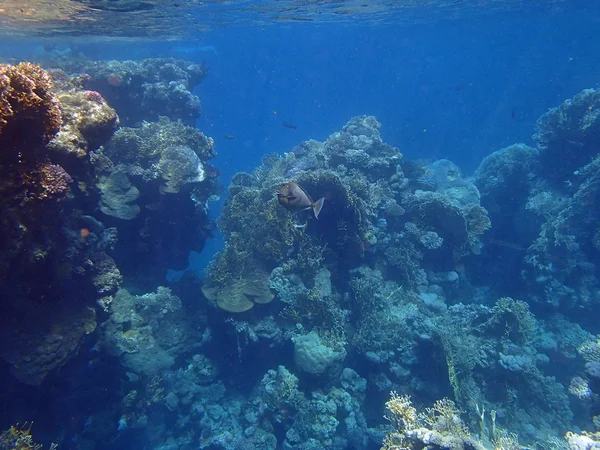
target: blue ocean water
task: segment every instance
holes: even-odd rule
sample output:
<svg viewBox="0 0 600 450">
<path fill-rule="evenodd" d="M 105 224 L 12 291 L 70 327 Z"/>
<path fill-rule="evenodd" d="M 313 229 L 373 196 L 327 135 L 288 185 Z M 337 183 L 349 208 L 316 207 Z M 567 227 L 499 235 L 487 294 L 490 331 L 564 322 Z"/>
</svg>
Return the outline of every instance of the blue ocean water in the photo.
<svg viewBox="0 0 600 450">
<path fill-rule="evenodd" d="M 600 340 L 597 320 L 600 301 L 599 157 L 598 64 L 600 6 L 588 1 L 342 2 L 124 2 L 63 0 L 55 2 L 0 2 L 0 148 L 2 226 L 0 368 L 2 402 L 0 448 L 32 448 L 28 435 L 48 448 L 55 441 L 60 449 L 307 449 L 492 448 L 593 448 L 600 440 Z M 16 65 L 22 61 L 38 64 L 53 82 L 51 89 L 32 68 Z M 314 210 L 318 198 L 325 198 L 321 212 Z"/>
</svg>

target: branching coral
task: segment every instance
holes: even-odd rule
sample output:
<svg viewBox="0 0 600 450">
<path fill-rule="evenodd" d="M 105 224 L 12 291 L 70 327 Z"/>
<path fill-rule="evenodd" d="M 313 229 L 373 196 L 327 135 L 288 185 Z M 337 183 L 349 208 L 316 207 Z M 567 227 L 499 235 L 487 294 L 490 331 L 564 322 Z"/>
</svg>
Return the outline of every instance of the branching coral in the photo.
<svg viewBox="0 0 600 450">
<path fill-rule="evenodd" d="M 492 310 L 492 317 L 486 322 L 485 326 L 494 329 L 499 329 L 500 334 L 507 337 L 517 343 L 523 344 L 532 338 L 537 328 L 534 316 L 530 311 L 527 303 L 507 297 L 498 300 Z"/>
<path fill-rule="evenodd" d="M 390 394 L 391 398 L 386 403 L 386 408 L 389 412 L 391 414 L 385 417 L 394 424 L 397 432 L 402 433 L 414 429 L 419 424 L 417 423 L 418 415 L 416 409 L 412 404 L 411 396 L 405 395 L 400 395 L 393 391 Z"/>
<path fill-rule="evenodd" d="M 453 402 L 448 399 L 437 400 L 432 407 L 419 414 L 412 404 L 410 397 L 392 392 L 391 399 L 385 404 L 390 415 L 385 417 L 394 424 L 394 430 L 385 436 L 381 450 L 400 450 L 430 448 L 436 448 L 441 449 L 445 448 L 483 450 L 483 445 L 471 437 L 469 431 L 460 417 L 460 413 Z"/>
<path fill-rule="evenodd" d="M 600 362 L 600 335 L 586 341 L 579 346 L 578 351 L 581 356 L 588 362 Z"/>
<path fill-rule="evenodd" d="M 7 430 L 0 434 L 0 448 L 4 450 L 42 450 L 42 445 L 34 442 L 30 433 L 33 422 L 29 423 L 26 423 L 22 426 L 12 426 Z M 58 448 L 57 444 L 51 444 L 49 448 L 50 450 L 54 450 Z"/>
<path fill-rule="evenodd" d="M 470 434 L 466 426 L 460 418 L 460 413 L 454 402 L 446 398 L 435 401 L 433 407 L 425 409 L 425 412 L 420 414 L 421 421 L 428 427 L 444 434 L 450 434 L 464 439 L 468 438 Z"/>
</svg>

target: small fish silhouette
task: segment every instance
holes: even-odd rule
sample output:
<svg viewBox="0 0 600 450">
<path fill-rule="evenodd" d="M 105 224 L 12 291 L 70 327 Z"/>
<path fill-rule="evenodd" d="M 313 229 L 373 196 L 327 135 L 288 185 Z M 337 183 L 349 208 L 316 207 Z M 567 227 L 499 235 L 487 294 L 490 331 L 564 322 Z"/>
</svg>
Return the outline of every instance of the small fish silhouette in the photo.
<svg viewBox="0 0 600 450">
<path fill-rule="evenodd" d="M 228 134 L 226 134 L 222 137 L 225 139 L 230 140 L 234 140 L 238 138 L 234 135 Z"/>
<path fill-rule="evenodd" d="M 284 123 L 283 121 L 283 126 L 289 129 L 297 129 L 297 126 L 292 123 L 285 121 Z"/>
</svg>

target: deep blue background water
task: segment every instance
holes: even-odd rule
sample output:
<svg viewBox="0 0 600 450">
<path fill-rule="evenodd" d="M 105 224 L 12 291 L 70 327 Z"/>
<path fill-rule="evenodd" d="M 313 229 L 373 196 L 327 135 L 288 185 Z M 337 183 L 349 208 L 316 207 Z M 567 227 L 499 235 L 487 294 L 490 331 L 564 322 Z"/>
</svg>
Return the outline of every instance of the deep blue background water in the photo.
<svg viewBox="0 0 600 450">
<path fill-rule="evenodd" d="M 563 7 L 542 11 L 496 14 L 408 27 L 311 25 L 299 24 L 251 29 L 222 29 L 206 34 L 203 42 L 218 49 L 219 57 L 209 52 L 199 55 L 211 64 L 210 75 L 199 89 L 205 110 L 198 127 L 216 139 L 220 167 L 226 175 L 255 167 L 263 154 L 275 151 L 284 152 L 308 137 L 321 140 L 342 127 L 353 115 L 374 114 L 382 124 L 384 139 L 412 158 L 451 158 L 468 173 L 475 169 L 484 156 L 516 141 L 530 143 L 535 122 L 542 113 L 585 88 L 596 87 L 600 78 L 597 65 L 597 50 L 600 46 L 600 5 L 583 8 L 581 3 L 567 10 Z M 298 130 L 283 128 L 282 121 L 294 122 Z M 237 136 L 236 140 L 223 140 L 225 133 Z"/>
<path fill-rule="evenodd" d="M 515 142 L 533 143 L 531 138 L 537 118 L 543 113 L 585 88 L 596 87 L 600 78 L 597 64 L 600 45 L 600 3 L 577 0 L 546 7 L 524 3 L 522 11 L 493 13 L 406 26 L 293 23 L 264 26 L 219 28 L 199 35 L 196 41 L 171 43 L 110 44 L 103 42 L 79 47 L 92 57 L 133 59 L 158 56 L 171 56 L 206 62 L 211 66 L 209 76 L 197 90 L 205 108 L 197 127 L 215 139 L 218 156 L 214 164 L 221 170 L 224 186 L 236 171 L 255 169 L 265 153 L 288 151 L 305 139 L 324 140 L 329 134 L 338 130 L 353 116 L 363 114 L 375 115 L 383 126 L 382 135 L 386 142 L 399 148 L 407 157 L 428 159 L 449 158 L 470 174 L 487 154 Z M 25 57 L 32 52 L 41 52 L 41 47 L 31 50 L 18 45 L 6 45 L 2 52 Z M 281 124 L 285 121 L 293 123 L 298 129 L 288 129 Z M 212 206 L 216 216 L 219 207 L 218 203 Z M 233 135 L 237 139 L 225 139 L 224 135 Z M 209 251 L 201 259 L 210 258 Z"/>
</svg>

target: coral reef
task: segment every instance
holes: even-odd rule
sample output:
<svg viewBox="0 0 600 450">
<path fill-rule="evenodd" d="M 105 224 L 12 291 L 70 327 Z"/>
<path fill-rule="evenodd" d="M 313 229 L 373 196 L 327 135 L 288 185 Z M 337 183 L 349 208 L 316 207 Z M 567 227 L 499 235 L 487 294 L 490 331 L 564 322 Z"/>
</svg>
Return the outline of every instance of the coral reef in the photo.
<svg viewBox="0 0 600 450">
<path fill-rule="evenodd" d="M 562 103 L 559 107 L 552 108 L 538 119 L 534 136 L 540 151 L 540 174 L 550 182 L 554 187 L 563 188 L 567 182 L 580 167 L 588 163 L 597 153 L 597 141 L 600 131 L 600 89 L 587 89 Z"/>
<path fill-rule="evenodd" d="M 63 366 L 69 358 L 76 354 L 84 337 L 96 328 L 95 304 L 109 304 L 121 280 L 121 275 L 106 251 L 110 245 L 109 238 L 111 232 L 89 216 L 96 208 L 89 200 L 90 194 L 81 188 L 95 176 L 92 167 L 77 153 L 63 152 L 52 142 L 65 130 L 73 129 L 84 104 L 61 103 L 67 94 L 64 74 L 57 73 L 57 82 L 54 88 L 49 73 L 29 63 L 22 63 L 16 66 L 1 66 L 3 110 L 1 138 L 4 152 L 0 160 L 0 236 L 0 276 L 2 341 L 0 355 L 8 363 L 13 374 L 22 382 L 36 385 L 42 382 L 48 373 Z M 116 113 L 107 107 L 87 110 L 85 132 L 77 137 L 85 148 L 96 148 L 109 138 L 116 124 Z M 68 85 L 68 95 L 83 96 L 82 91 Z M 113 118 L 111 124 L 103 120 L 106 114 Z"/>
<path fill-rule="evenodd" d="M 495 152 L 484 160 L 475 174 L 475 182 L 482 192 L 482 205 L 491 211 L 493 221 L 501 225 L 491 230 L 486 243 L 510 262 L 483 276 L 488 284 L 500 284 L 507 278 L 521 280 L 514 288 L 526 289 L 532 301 L 563 311 L 584 307 L 593 308 L 600 299 L 597 294 L 599 269 L 595 261 L 598 209 L 598 171 L 600 166 L 595 145 L 598 125 L 598 90 L 591 89 L 583 91 L 556 108 L 551 109 L 538 120 L 534 137 L 538 145 L 538 150 L 520 144 Z M 497 254 L 489 253 L 489 258 L 498 258 Z"/>
<path fill-rule="evenodd" d="M 201 250 L 213 227 L 206 206 L 219 192 L 218 171 L 208 163 L 215 155 L 213 140 L 188 125 L 198 110 L 175 107 L 175 90 L 190 102 L 190 89 L 201 77 L 199 69 L 175 61 L 153 60 L 140 63 L 78 63 L 91 75 L 71 77 L 54 70 L 55 93 L 46 92 L 61 109 L 62 122 L 54 135 L 37 134 L 21 169 L 12 148 L 0 159 L 2 216 L 0 351 L 8 370 L 22 383 L 69 385 L 61 417 L 74 422 L 60 442 L 92 449 L 107 441 L 115 448 L 360 450 L 439 449 L 597 448 L 600 423 L 600 341 L 597 334 L 600 159 L 594 149 L 596 91 L 586 91 L 539 119 L 536 134 L 538 149 L 518 143 L 488 155 L 470 179 L 451 160 L 411 161 L 381 139 L 381 125 L 372 116 L 357 116 L 322 142 L 307 140 L 283 155 L 267 155 L 258 169 L 235 174 L 218 224 L 226 242 L 201 278 L 190 272 L 165 287 L 164 270 L 183 266 L 191 249 Z M 274 192 L 289 180 L 298 183 L 313 198 L 325 198 L 318 220 L 310 211 L 291 212 L 280 204 Z M 143 92 L 151 103 L 164 94 L 164 108 L 147 106 L 148 115 L 134 114 L 125 103 L 111 103 L 110 93 L 129 100 Z M 16 429 L 0 438 L 27 441 L 28 430 Z M 551 171 L 560 154 L 566 159 L 559 171 Z M 5 130 L 20 116 L 6 114 Z M 119 128 L 114 106 L 129 127 Z M 49 115 L 38 114 L 40 131 Z M 380 417 L 385 403 L 387 423 Z"/>
<path fill-rule="evenodd" d="M 213 264 L 210 276 L 212 282 L 224 284 L 228 278 L 236 278 L 257 259 L 267 265 L 267 271 L 282 265 L 307 280 L 313 276 L 322 260 L 340 269 L 352 268 L 368 257 L 383 253 L 389 269 L 399 281 L 416 287 L 423 277 L 418 261 L 430 253 L 440 257 L 429 259 L 431 271 L 448 270 L 466 254 L 479 249 L 479 237 L 491 226 L 486 211 L 479 204 L 479 195 L 476 187 L 456 174 L 431 193 L 417 189 L 403 176 L 400 153 L 382 142 L 379 133 L 380 126 L 373 117 L 359 117 L 352 120 L 338 133 L 333 134 L 323 143 L 309 141 L 297 147 L 284 158 L 268 157 L 254 174 L 239 173 L 233 178 L 225 208 L 220 221 L 220 227 L 227 237 L 225 250 Z M 297 220 L 281 207 L 272 193 L 275 188 L 292 178 L 314 196 L 325 195 L 325 204 L 318 222 L 309 220 L 300 214 Z M 387 222 L 404 223 L 410 232 L 389 232 Z M 446 253 L 450 256 L 450 266 L 436 266 Z M 354 163 L 355 159 L 372 161 L 373 165 Z M 433 169 L 440 173 L 445 170 L 439 162 Z"/>
<path fill-rule="evenodd" d="M 57 88 L 57 96 L 61 106 L 62 116 L 62 125 L 59 131 L 49 144 L 49 149 L 59 154 L 62 160 L 74 160 L 76 156 L 83 164 L 87 160 L 89 153 L 95 150 L 110 139 L 119 125 L 119 118 L 116 112 L 98 92 L 83 89 L 77 81 L 69 78 L 64 72 L 55 70 L 51 72 Z"/>
<path fill-rule="evenodd" d="M 92 153 L 90 158 L 98 176 L 96 186 L 100 194 L 100 210 L 103 214 L 102 220 L 108 225 L 117 228 L 120 242 L 127 242 L 128 246 L 117 246 L 112 254 L 123 273 L 141 285 L 147 283 L 144 289 L 154 289 L 168 269 L 182 269 L 187 265 L 189 250 L 201 251 L 214 226 L 208 217 L 208 202 L 218 198 L 221 188 L 218 182 L 219 171 L 207 162 L 215 155 L 213 140 L 195 129 L 163 116 L 158 122 L 143 122 L 139 128 L 121 127 L 106 145 Z"/>
<path fill-rule="evenodd" d="M 7 430 L 0 434 L 0 448 L 4 449 L 27 450 L 42 450 L 43 447 L 39 444 L 35 443 L 30 433 L 33 423 L 27 423 L 22 426 L 12 426 Z M 51 444 L 49 447 L 50 450 L 54 450 L 59 447 L 55 444 Z"/>
<path fill-rule="evenodd" d="M 40 67 L 31 63 L 24 62 L 15 66 L 0 64 L 0 144 L 3 149 L 1 159 L 11 158 L 16 159 L 17 152 L 23 152 L 26 156 L 30 152 L 35 151 L 48 142 L 59 130 L 61 123 L 61 112 L 56 95 L 52 92 L 53 84 L 49 74 Z"/>
<path fill-rule="evenodd" d="M 569 195 L 551 195 L 546 201 L 539 201 L 543 194 L 539 194 L 529 200 L 528 206 L 545 220 L 541 226 L 539 235 L 528 248 L 524 260 L 523 272 L 526 282 L 530 285 L 533 299 L 553 306 L 562 310 L 585 307 L 592 308 L 600 302 L 598 291 L 600 284 L 598 277 L 600 272 L 596 260 L 596 249 L 594 242 L 599 215 L 599 203 L 600 158 L 596 157 L 588 164 L 578 170 L 578 180 L 571 188 Z"/>
<path fill-rule="evenodd" d="M 381 450 L 410 449 L 418 449 L 422 448 L 441 449 L 447 448 L 460 449 L 483 450 L 485 447 L 471 436 L 466 426 L 461 419 L 459 411 L 451 400 L 445 399 L 436 401 L 434 405 L 421 413 L 417 413 L 409 396 L 399 395 L 395 392 L 391 392 L 391 399 L 387 401 L 386 408 L 390 414 L 387 418 L 394 426 L 395 430 L 384 437 Z"/>
<path fill-rule="evenodd" d="M 160 115 L 169 117 L 173 120 L 180 120 L 192 127 L 201 110 L 201 100 L 191 92 L 206 77 L 207 69 L 203 64 L 192 64 L 184 61 L 167 58 L 153 58 L 136 61 L 95 61 L 67 56 L 60 56 L 56 58 L 43 58 L 44 67 L 61 69 L 69 74 L 77 76 L 83 87 L 91 92 L 98 92 L 118 113 L 123 125 L 131 126 L 140 121 L 157 121 Z"/>
</svg>

